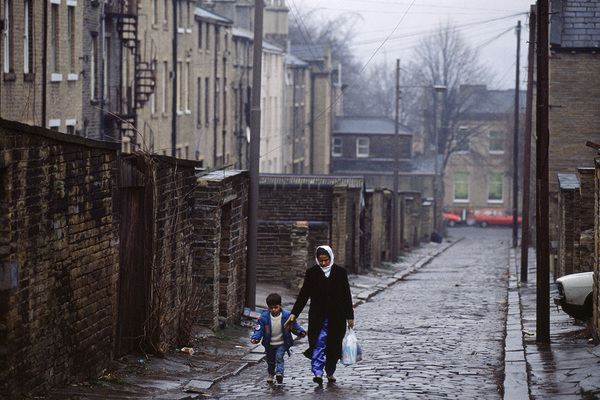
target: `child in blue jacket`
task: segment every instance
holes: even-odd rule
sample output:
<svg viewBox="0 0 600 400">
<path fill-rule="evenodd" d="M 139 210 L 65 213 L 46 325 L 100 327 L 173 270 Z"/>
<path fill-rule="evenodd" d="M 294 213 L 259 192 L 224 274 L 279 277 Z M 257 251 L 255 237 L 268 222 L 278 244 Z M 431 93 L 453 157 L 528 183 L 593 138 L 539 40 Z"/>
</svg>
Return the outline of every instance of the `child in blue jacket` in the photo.
<svg viewBox="0 0 600 400">
<path fill-rule="evenodd" d="M 297 336 L 304 337 L 306 333 L 295 321 L 291 332 L 285 330 L 284 326 L 291 313 L 282 309 L 282 299 L 280 295 L 276 293 L 272 293 L 267 296 L 266 300 L 269 310 L 264 312 L 258 320 L 251 342 L 257 344 L 262 337 L 262 344 L 265 348 L 268 371 L 267 383 L 272 383 L 275 375 L 278 384 L 283 383 L 284 363 L 284 355 L 286 350 L 290 356 L 289 348 L 293 345 L 292 332 Z"/>
</svg>

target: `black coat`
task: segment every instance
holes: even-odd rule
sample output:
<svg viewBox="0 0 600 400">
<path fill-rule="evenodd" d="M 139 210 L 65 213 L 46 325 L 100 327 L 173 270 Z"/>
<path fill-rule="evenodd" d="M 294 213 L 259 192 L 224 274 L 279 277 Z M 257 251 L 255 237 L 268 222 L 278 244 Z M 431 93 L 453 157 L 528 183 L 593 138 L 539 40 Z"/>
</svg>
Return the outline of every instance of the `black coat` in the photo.
<svg viewBox="0 0 600 400">
<path fill-rule="evenodd" d="M 310 297 L 309 321 L 308 330 L 309 349 L 303 354 L 310 358 L 326 317 L 328 321 L 328 332 L 327 345 L 325 353 L 329 358 L 341 359 L 342 341 L 346 331 L 346 320 L 354 318 L 351 294 L 346 270 L 338 265 L 333 264 L 329 278 L 326 278 L 319 264 L 307 269 L 302 287 L 291 313 L 297 317 L 302 311 Z"/>
</svg>

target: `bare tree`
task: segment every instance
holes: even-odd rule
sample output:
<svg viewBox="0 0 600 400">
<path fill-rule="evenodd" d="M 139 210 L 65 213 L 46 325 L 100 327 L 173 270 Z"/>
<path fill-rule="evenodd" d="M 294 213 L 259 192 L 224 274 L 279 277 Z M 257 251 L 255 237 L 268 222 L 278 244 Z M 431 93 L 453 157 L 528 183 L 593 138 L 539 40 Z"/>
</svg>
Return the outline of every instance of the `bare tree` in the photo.
<svg viewBox="0 0 600 400">
<path fill-rule="evenodd" d="M 408 72 L 411 87 L 420 89 L 421 106 L 423 118 L 424 132 L 426 141 L 435 145 L 436 129 L 438 140 L 436 148 L 439 154 L 443 156 L 442 173 L 447 164 L 449 157 L 456 149 L 460 149 L 462 145 L 456 136 L 459 126 L 469 119 L 469 114 L 480 103 L 482 92 L 483 84 L 491 81 L 487 67 L 480 63 L 478 52 L 468 45 L 463 39 L 459 30 L 447 22 L 429 36 L 422 38 L 414 49 L 414 55 L 409 63 Z M 471 126 L 471 135 L 476 134 L 478 130 Z M 436 88 L 445 88 L 440 94 Z"/>
</svg>

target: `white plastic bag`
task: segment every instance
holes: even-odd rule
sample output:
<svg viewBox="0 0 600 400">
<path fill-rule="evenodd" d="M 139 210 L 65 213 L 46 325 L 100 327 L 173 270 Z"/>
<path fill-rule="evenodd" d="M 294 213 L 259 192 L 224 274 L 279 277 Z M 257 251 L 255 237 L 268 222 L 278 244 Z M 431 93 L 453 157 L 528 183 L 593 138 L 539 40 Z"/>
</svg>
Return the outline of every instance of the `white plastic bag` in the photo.
<svg viewBox="0 0 600 400">
<path fill-rule="evenodd" d="M 356 363 L 362 359 L 362 352 L 358 343 L 356 334 L 353 329 L 348 329 L 343 339 L 342 346 L 342 363 L 345 365 L 350 365 Z"/>
</svg>

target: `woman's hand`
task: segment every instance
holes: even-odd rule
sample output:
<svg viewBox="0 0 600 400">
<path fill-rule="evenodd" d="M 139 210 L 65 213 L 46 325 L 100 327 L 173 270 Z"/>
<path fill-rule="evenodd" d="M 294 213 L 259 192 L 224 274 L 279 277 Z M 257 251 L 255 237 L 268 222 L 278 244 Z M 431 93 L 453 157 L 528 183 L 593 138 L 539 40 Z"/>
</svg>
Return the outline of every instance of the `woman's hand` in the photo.
<svg viewBox="0 0 600 400">
<path fill-rule="evenodd" d="M 285 323 L 284 326 L 284 330 L 287 332 L 291 332 L 293 328 L 294 324 L 295 319 L 296 321 L 296 316 L 293 314 L 291 314 L 288 319 Z"/>
<path fill-rule="evenodd" d="M 348 321 L 347 319 L 347 324 L 349 329 L 352 329 L 354 326 L 354 321 L 353 319 L 349 319 Z"/>
</svg>

